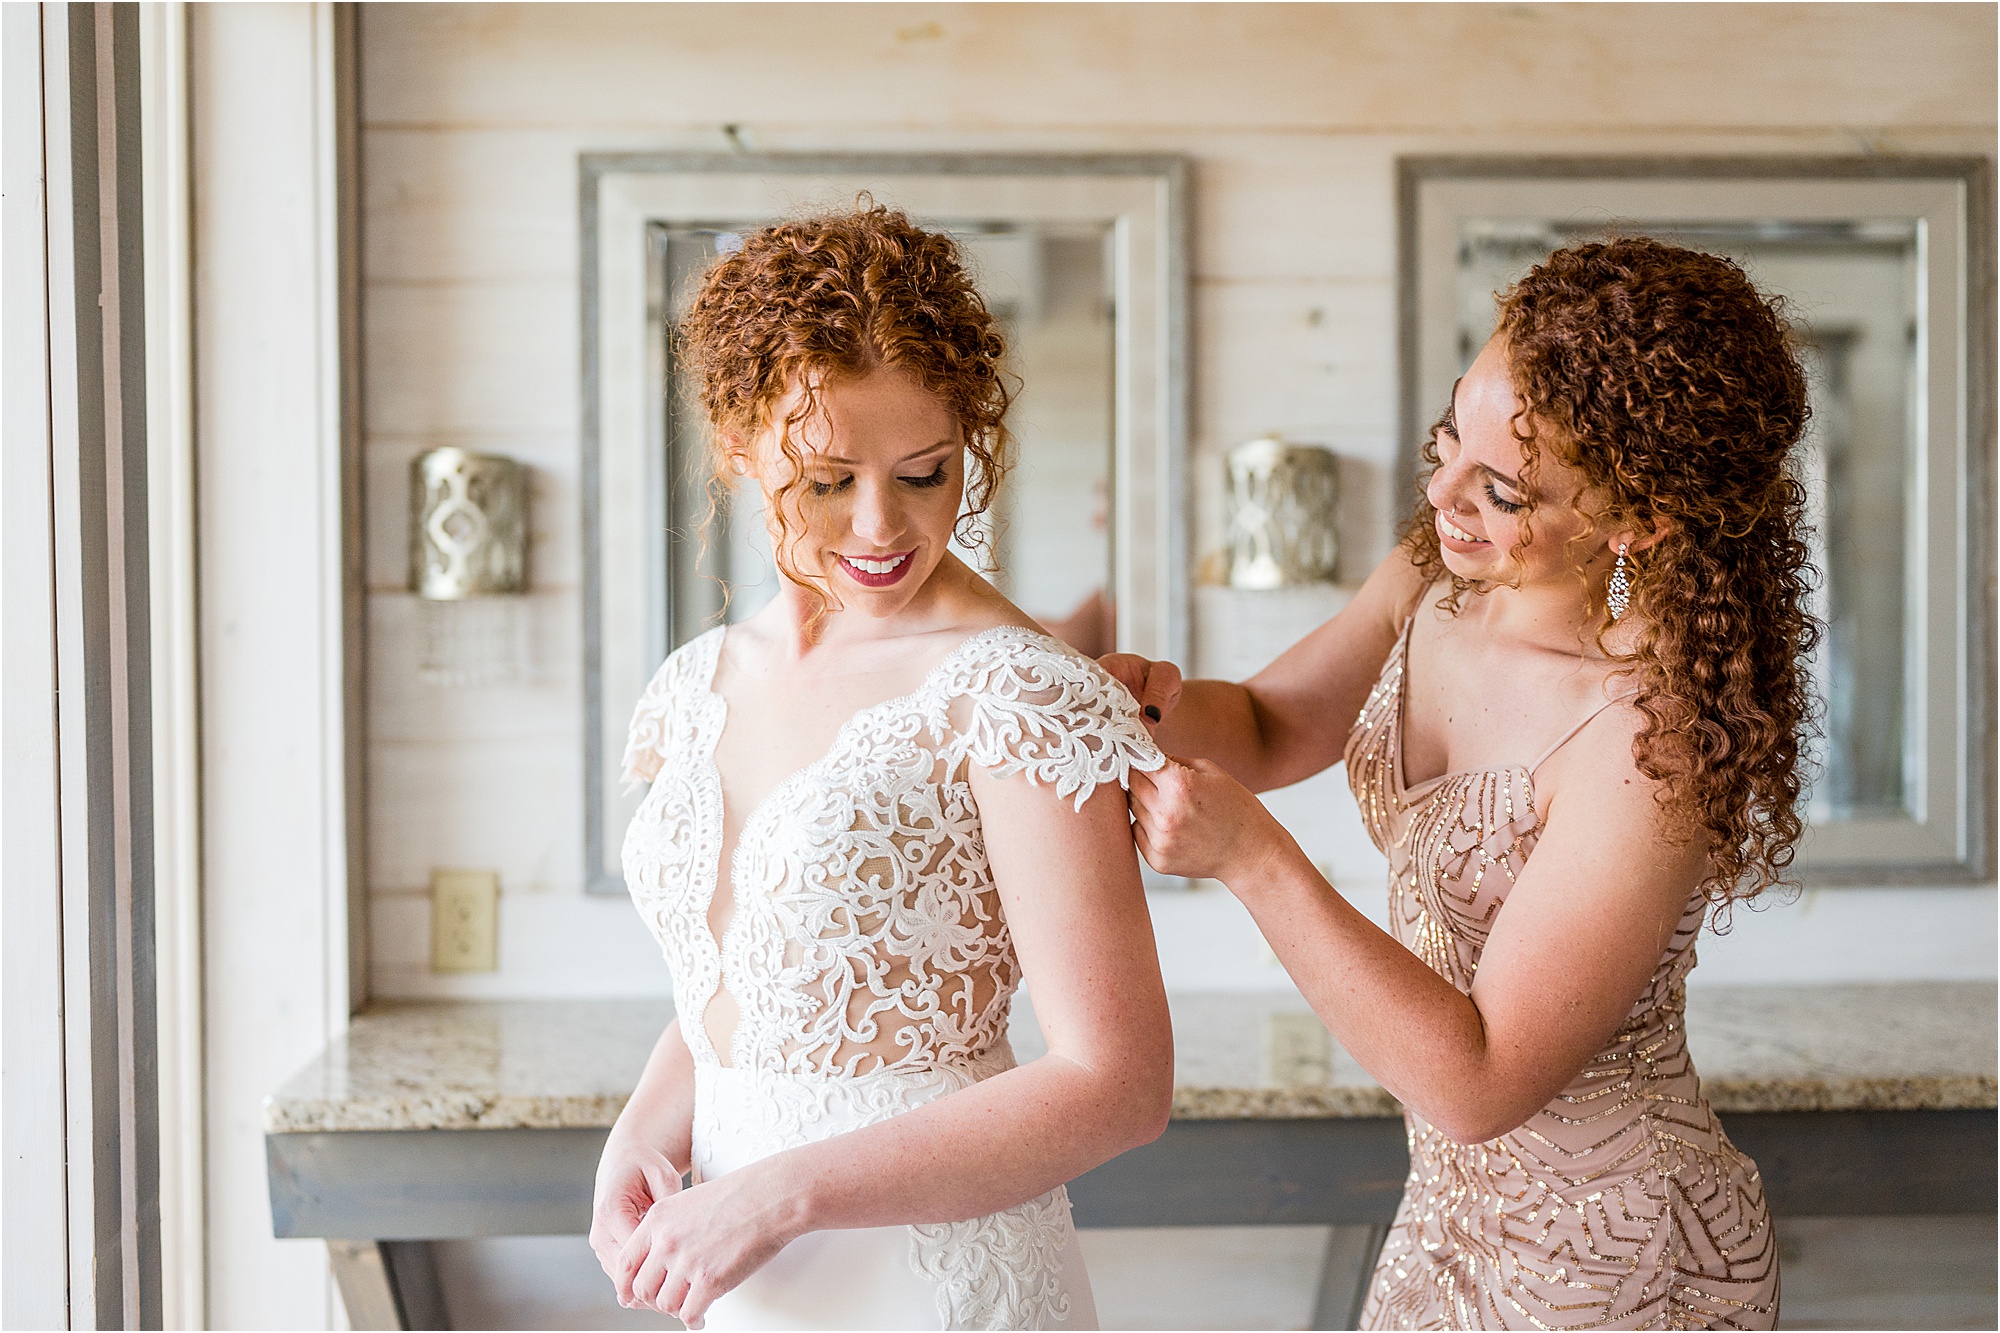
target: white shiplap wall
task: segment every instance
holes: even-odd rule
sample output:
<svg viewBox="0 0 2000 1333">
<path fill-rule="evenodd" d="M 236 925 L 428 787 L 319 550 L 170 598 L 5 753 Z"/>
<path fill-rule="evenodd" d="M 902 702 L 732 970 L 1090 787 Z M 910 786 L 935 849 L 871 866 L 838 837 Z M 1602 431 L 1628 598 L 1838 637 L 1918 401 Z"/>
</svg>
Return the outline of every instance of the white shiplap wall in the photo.
<svg viewBox="0 0 2000 1333">
<path fill-rule="evenodd" d="M 598 149 L 727 149 L 726 123 L 757 150 L 1172 151 L 1194 159 L 1196 556 L 1220 545 L 1220 452 L 1268 429 L 1332 445 L 1346 457 L 1343 578 L 1355 583 L 1389 545 L 1395 387 L 1393 160 L 1402 153 L 1661 153 L 1994 152 L 1994 9 L 1984 5 L 1589 6 L 1481 5 L 465 5 L 363 6 L 370 681 L 369 814 L 372 982 L 375 995 L 627 994 L 665 989 L 666 972 L 625 903 L 582 896 L 577 154 Z M 520 686 L 452 692 L 416 682 L 416 606 L 404 591 L 408 462 L 417 452 L 448 442 L 513 455 L 534 468 L 530 665 Z M 1993 975 L 1994 893 L 1968 889 L 1825 891 L 1741 920 L 1735 935 L 1705 946 L 1705 979 L 1791 979 L 1806 975 Z M 1284 984 L 1231 899 L 1199 891 L 1156 904 L 1171 984 L 1191 989 Z M 500 971 L 448 978 L 428 972 L 428 875 L 435 865 L 497 867 L 503 882 Z M 1252 669 L 1330 610 L 1338 593 L 1247 600 L 1203 589 L 1197 609 L 1197 666 L 1232 675 Z M 1275 797 L 1273 804 L 1362 905 L 1380 901 L 1380 869 L 1335 772 Z"/>
</svg>

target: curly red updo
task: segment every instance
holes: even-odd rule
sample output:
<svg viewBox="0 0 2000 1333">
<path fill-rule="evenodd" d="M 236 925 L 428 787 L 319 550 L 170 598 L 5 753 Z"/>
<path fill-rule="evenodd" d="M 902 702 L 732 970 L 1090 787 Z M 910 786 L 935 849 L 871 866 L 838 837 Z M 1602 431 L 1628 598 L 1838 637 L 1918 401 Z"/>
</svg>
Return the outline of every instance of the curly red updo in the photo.
<svg viewBox="0 0 2000 1333">
<path fill-rule="evenodd" d="M 715 436 L 731 433 L 744 440 L 773 424 L 792 475 L 774 492 L 772 513 L 787 534 L 800 502 L 803 457 L 792 434 L 817 411 L 817 392 L 828 380 L 861 377 L 883 367 L 906 371 L 957 419 L 969 461 L 960 542 L 977 548 L 982 538 L 972 519 L 989 507 L 1011 463 L 1012 441 L 1003 422 L 1012 397 L 1002 372 L 1006 349 L 999 327 L 966 272 L 952 237 L 918 227 L 903 213 L 862 198 L 855 210 L 792 219 L 744 235 L 739 248 L 711 267 L 677 333 L 676 348 Z M 825 585 L 790 566 L 782 540 L 776 557 L 786 577 L 831 596 Z M 771 421 L 777 402 L 796 384 L 804 397 L 782 422 Z M 726 462 L 718 443 L 715 460 L 718 475 Z"/>
<path fill-rule="evenodd" d="M 1709 842 L 1711 872 L 1701 889 L 1717 905 L 1750 898 L 1783 879 L 1801 835 L 1802 743 L 1816 720 L 1805 662 L 1822 630 L 1808 612 L 1810 590 L 1804 490 L 1795 475 L 1794 456 L 1809 418 L 1807 383 L 1777 299 L 1761 294 L 1734 261 L 1645 238 L 1626 238 L 1559 249 L 1501 297 L 1498 329 L 1522 412 L 1514 426 L 1531 472 L 1542 450 L 1584 475 L 1592 525 L 1665 526 L 1665 536 L 1634 558 L 1631 611 L 1640 626 L 1635 648 L 1622 660 L 1633 672 L 1644 722 L 1633 749 L 1640 771 L 1664 785 L 1670 805 Z M 1434 579 L 1447 578 L 1429 503 L 1421 499 L 1402 541 L 1417 565 Z M 1602 607 L 1599 591 L 1585 582 L 1587 604 Z M 1422 456 L 1436 466 L 1435 431 Z M 1454 579 L 1453 598 L 1472 590 Z"/>
</svg>

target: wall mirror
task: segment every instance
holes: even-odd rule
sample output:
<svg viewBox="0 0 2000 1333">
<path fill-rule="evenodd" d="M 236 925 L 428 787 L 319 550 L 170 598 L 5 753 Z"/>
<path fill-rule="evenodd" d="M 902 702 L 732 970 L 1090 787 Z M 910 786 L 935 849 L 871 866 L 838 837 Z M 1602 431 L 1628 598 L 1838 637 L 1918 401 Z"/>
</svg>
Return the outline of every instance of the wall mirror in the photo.
<svg viewBox="0 0 2000 1333">
<path fill-rule="evenodd" d="M 1407 159 L 1401 164 L 1402 494 L 1416 483 L 1416 445 L 1495 326 L 1494 297 L 1556 247 L 1615 234 L 1646 234 L 1735 258 L 1763 289 L 1785 295 L 1809 376 L 1814 414 L 1800 468 L 1814 518 L 1813 564 L 1822 572 L 1815 611 L 1829 630 L 1812 666 L 1824 712 L 1797 869 L 1807 883 L 1963 882 L 1991 877 L 1994 758 L 1992 692 L 1993 284 L 1989 168 L 1963 159 L 1691 160 Z"/>
<path fill-rule="evenodd" d="M 1017 465 L 988 520 L 994 583 L 1028 613 L 1085 653 L 1125 650 L 1185 659 L 1188 621 L 1184 510 L 1186 285 L 1185 162 L 1173 157 L 858 156 L 591 154 L 581 160 L 583 275 L 587 886 L 594 893 L 623 893 L 617 846 L 639 797 L 622 793 L 617 772 L 632 706 L 665 654 L 717 623 L 755 613 L 778 587 L 755 489 L 733 489 L 709 525 L 707 442 L 676 367 L 671 332 L 709 265 L 747 229 L 816 208 L 850 206 L 863 191 L 957 237 L 981 293 L 1004 327 L 1020 391 L 1009 419 L 1018 446 Z"/>
</svg>

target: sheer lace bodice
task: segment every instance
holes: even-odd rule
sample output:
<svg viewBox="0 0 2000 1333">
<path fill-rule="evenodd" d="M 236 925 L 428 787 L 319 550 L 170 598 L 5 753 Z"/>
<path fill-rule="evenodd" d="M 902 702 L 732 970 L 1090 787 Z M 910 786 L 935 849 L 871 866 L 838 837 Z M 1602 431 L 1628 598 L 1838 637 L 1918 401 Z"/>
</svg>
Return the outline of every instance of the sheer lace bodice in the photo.
<svg viewBox="0 0 2000 1333">
<path fill-rule="evenodd" d="M 782 1148 L 874 1123 L 1012 1066 L 1006 1026 L 1020 972 L 969 778 L 974 767 L 1049 787 L 1079 809 L 1097 788 L 1163 764 L 1129 694 L 1091 661 L 1039 633 L 1007 626 L 973 634 L 945 656 L 912 692 L 854 713 L 821 758 L 783 779 L 744 819 L 728 868 L 735 909 L 719 942 L 709 922 L 722 870 L 725 808 L 715 757 L 729 708 L 713 686 L 725 630 L 712 630 L 671 655 L 642 694 L 624 760 L 627 778 L 648 787 L 622 848 L 628 890 L 669 960 L 683 1035 L 696 1064 L 695 1170 L 710 1177 Z M 948 1327 L 1047 1327 L 1090 1317 L 1063 1189 L 985 1218 L 908 1228 L 908 1270 L 935 1287 L 938 1315 Z M 762 1324 L 783 1324 L 796 1303 L 806 1326 L 835 1326 L 825 1292 L 800 1294 L 812 1265 L 868 1264 L 855 1233 L 831 1233 L 800 1242 L 744 1289 Z M 726 1051 L 717 1051 L 705 1020 L 720 989 L 738 1014 Z M 901 1316 L 881 1303 L 860 1306 L 854 1320 L 890 1328 Z"/>
<path fill-rule="evenodd" d="M 860 711 L 843 725 L 825 756 L 782 781 L 745 819 L 729 866 L 737 907 L 719 946 L 707 922 L 720 871 L 724 810 L 714 755 L 728 709 L 712 686 L 724 630 L 710 631 L 668 659 L 640 699 L 626 756 L 627 778 L 652 784 L 624 842 L 627 884 L 672 966 L 685 1035 L 697 1060 L 816 1076 L 922 1070 L 978 1058 L 1003 1039 L 1019 968 L 992 878 L 968 777 L 970 764 L 1048 785 L 1080 807 L 1094 789 L 1161 762 L 1128 694 L 1092 663 L 1040 634 L 1006 626 L 973 635 L 947 655 L 913 692 Z M 718 984 L 726 986 L 741 1014 L 725 1062 L 698 1020 Z"/>
</svg>

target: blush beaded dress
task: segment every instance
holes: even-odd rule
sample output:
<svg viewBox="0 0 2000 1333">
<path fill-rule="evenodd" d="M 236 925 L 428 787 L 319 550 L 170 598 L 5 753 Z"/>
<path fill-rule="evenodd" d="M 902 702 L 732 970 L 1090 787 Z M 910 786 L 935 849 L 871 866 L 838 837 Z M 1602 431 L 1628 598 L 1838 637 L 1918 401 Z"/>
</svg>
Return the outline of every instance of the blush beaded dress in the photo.
<svg viewBox="0 0 2000 1333">
<path fill-rule="evenodd" d="M 1006 1030 L 1020 971 L 968 779 L 972 767 L 1050 787 L 1079 808 L 1095 790 L 1164 763 L 1125 688 L 1055 639 L 1008 626 L 973 634 L 944 657 L 913 692 L 854 713 L 822 758 L 786 778 L 746 816 L 728 866 L 735 911 L 719 940 L 708 920 L 722 867 L 723 789 L 715 758 L 728 707 L 712 686 L 726 630 L 714 629 L 671 655 L 642 694 L 624 757 L 627 777 L 648 790 L 622 845 L 627 886 L 669 961 L 683 1036 L 694 1060 L 693 1178 L 713 1180 L 774 1153 L 884 1121 L 1015 1066 Z M 708 1328 L 1096 1328 L 1095 1311 L 1064 1187 L 991 1215 L 946 1223 L 815 1232 L 798 1239 L 707 1312 Z M 734 1002 L 737 1021 L 720 1051 L 705 1019 L 719 990 Z"/>
<path fill-rule="evenodd" d="M 1685 989 L 1707 903 L 1695 895 L 1626 1021 L 1561 1094 L 1520 1128 L 1487 1143 L 1456 1143 L 1411 1110 L 1405 1114 L 1412 1173 L 1373 1277 L 1361 1325 L 1381 1329 L 1772 1328 L 1778 1303 L 1777 1251 L 1758 1170 L 1729 1141 L 1704 1097 L 1684 1042 Z M 1404 690 L 1412 615 L 1363 709 L 1345 750 L 1349 780 L 1372 839 L 1390 861 L 1389 908 L 1394 937 L 1462 992 L 1470 992 L 1489 931 L 1542 832 L 1533 789 L 1534 771 L 1615 699 L 1589 714 L 1530 765 L 1452 773 L 1406 788 L 1402 771 Z"/>
</svg>

